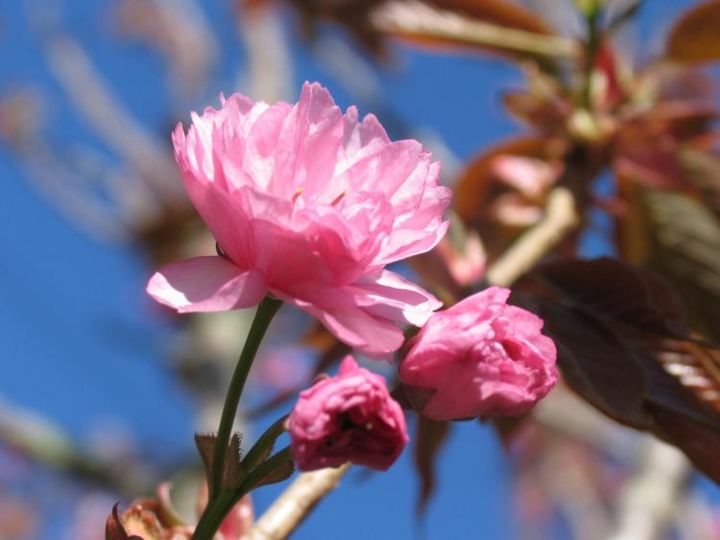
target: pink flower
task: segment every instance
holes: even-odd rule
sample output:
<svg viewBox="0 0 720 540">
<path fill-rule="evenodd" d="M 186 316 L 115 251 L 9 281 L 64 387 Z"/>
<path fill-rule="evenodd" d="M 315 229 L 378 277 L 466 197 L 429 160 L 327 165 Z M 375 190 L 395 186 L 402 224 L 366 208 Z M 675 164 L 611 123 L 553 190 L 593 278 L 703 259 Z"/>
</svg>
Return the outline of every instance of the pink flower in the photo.
<svg viewBox="0 0 720 540">
<path fill-rule="evenodd" d="M 467 298 L 448 309 L 434 314 L 411 343 L 411 347 L 400 366 L 400 379 L 406 386 L 432 391 L 429 399 L 421 406 L 423 414 L 437 420 L 460 419 L 493 414 L 500 415 L 519 415 L 525 412 L 550 391 L 557 381 L 555 342 L 540 333 L 544 322 L 532 313 L 506 303 L 510 290 L 497 287 L 492 287 Z"/>
<path fill-rule="evenodd" d="M 318 84 L 304 84 L 298 104 L 277 103 L 271 106 L 236 94 L 222 101 L 221 109 L 206 108 L 202 116 L 192 114 L 193 124 L 186 135 L 179 125 L 173 135 L 175 154 L 189 196 L 218 242 L 220 256 L 200 257 L 166 266 L 151 278 L 147 290 L 156 300 L 181 312 L 227 310 L 253 306 L 269 293 L 314 315 L 342 341 L 367 353 L 381 356 L 398 348 L 404 340 L 398 324 L 422 325 L 441 304 L 424 290 L 383 267 L 388 264 L 432 249 L 448 228 L 442 216 L 451 196 L 448 189 L 438 185 L 439 166 L 416 140 L 391 142 L 376 118 L 370 114 L 360 121 L 353 106 L 343 115 L 328 92 Z"/>
<path fill-rule="evenodd" d="M 288 420 L 288 428 L 291 438 L 291 452 L 299 470 L 313 470 L 328 467 L 337 467 L 349 461 L 379 470 L 387 470 L 400 455 L 408 440 L 405 418 L 400 405 L 389 395 L 383 377 L 358 366 L 350 355 L 343 360 L 338 376 L 321 380 L 309 389 L 302 392 Z"/>
</svg>

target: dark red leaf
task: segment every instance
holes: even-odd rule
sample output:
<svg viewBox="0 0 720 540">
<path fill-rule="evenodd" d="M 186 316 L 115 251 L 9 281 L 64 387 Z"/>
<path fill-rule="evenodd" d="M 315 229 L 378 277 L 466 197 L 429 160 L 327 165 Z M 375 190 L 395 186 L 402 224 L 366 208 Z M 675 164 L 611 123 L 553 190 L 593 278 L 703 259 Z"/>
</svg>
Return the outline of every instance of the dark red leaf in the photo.
<svg viewBox="0 0 720 540">
<path fill-rule="evenodd" d="M 532 296 L 532 300 L 519 299 L 545 319 L 545 331 L 557 342 L 559 365 L 567 383 L 575 392 L 612 418 L 628 426 L 649 431 L 684 451 L 697 467 L 720 483 L 720 471 L 715 454 L 705 444 L 715 445 L 720 438 L 720 377 L 719 350 L 690 333 L 683 319 L 679 300 L 671 289 L 653 275 L 612 259 L 599 259 L 590 261 L 562 261 L 543 265 L 518 285 L 521 290 Z"/>
<path fill-rule="evenodd" d="M 145 540 L 141 537 L 136 535 L 128 535 L 122 523 L 118 510 L 119 504 L 115 504 L 106 522 L 105 540 Z"/>
<path fill-rule="evenodd" d="M 247 474 L 247 470 L 242 463 L 241 458 L 241 435 L 238 433 L 234 433 L 231 438 L 225 453 L 223 477 L 221 483 L 223 487 L 237 487 L 241 485 Z M 217 436 L 214 434 L 203 434 L 197 433 L 195 436 L 195 442 L 202 459 L 208 481 L 210 491 L 212 492 L 213 488 L 212 483 L 212 476 L 215 448 L 217 444 Z"/>
</svg>

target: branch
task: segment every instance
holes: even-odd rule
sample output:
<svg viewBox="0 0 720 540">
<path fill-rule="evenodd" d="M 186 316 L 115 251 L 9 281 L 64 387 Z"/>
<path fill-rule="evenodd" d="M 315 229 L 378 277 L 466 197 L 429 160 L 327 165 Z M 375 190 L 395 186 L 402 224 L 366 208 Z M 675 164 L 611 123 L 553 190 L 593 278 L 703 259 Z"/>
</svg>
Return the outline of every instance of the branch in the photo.
<svg viewBox="0 0 720 540">
<path fill-rule="evenodd" d="M 639 468 L 625 486 L 619 501 L 617 527 L 608 540 L 655 540 L 661 538 L 667 527 L 672 520 L 691 471 L 690 465 L 686 457 L 677 449 L 653 438 L 648 437 L 638 457 Z"/>
<path fill-rule="evenodd" d="M 283 493 L 243 537 L 242 540 L 277 540 L 286 538 L 305 518 L 320 500 L 337 486 L 342 478 L 350 468 L 349 463 L 339 468 L 327 469 L 301 474 Z"/>
<path fill-rule="evenodd" d="M 391 2 L 383 5 L 371 15 L 371 21 L 377 30 L 394 36 L 423 37 L 431 37 L 464 42 L 468 44 L 511 52 L 553 58 L 576 59 L 579 51 L 576 41 L 561 36 L 541 34 L 498 25 L 472 19 L 451 11 L 436 8 L 420 2 Z"/>
<path fill-rule="evenodd" d="M 488 269 L 486 279 L 492 285 L 509 286 L 521 276 L 528 271 L 548 253 L 572 230 L 580 223 L 575 208 L 574 197 L 568 189 L 563 187 L 557 187 L 549 194 L 544 217 L 538 224 L 523 235 Z"/>
</svg>

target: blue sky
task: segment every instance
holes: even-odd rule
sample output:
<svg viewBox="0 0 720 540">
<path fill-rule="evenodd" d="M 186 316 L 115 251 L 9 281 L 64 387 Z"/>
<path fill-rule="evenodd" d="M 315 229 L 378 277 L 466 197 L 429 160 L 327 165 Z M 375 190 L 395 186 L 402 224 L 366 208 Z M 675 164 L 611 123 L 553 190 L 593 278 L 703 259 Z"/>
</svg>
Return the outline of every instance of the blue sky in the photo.
<svg viewBox="0 0 720 540">
<path fill-rule="evenodd" d="M 160 458 L 175 458 L 192 453 L 191 403 L 164 363 L 163 352 L 173 330 L 155 314 L 142 289 L 151 269 L 131 246 L 99 243 L 68 222 L 29 186 L 14 155 L 0 145 L 0 247 L 0 347 L 5 374 L 0 379 L 0 400 L 41 412 L 81 442 L 108 425 L 132 433 L 142 449 Z M 491 430 L 470 422 L 457 427 L 440 463 L 441 485 L 425 519 L 418 523 L 414 514 L 416 487 L 409 451 L 387 474 L 351 475 L 342 488 L 328 498 L 295 535 L 300 539 L 335 538 L 482 538 L 498 539 L 514 537 L 507 466 Z M 118 42 L 108 30 L 109 1 L 77 0 L 70 2 L 21 1 L 0 3 L 0 91 L 28 84 L 38 87 L 46 97 L 47 134 L 63 146 L 88 145 L 111 161 L 113 157 L 74 112 L 42 60 L 39 45 L 42 35 L 28 21 L 28 11 L 63 6 L 67 29 L 81 42 L 132 113 L 152 130 L 165 131 L 173 117 L 164 100 L 166 78 L 160 58 L 137 45 Z M 398 49 L 399 71 L 381 75 L 384 98 L 407 124 L 435 129 L 461 158 L 467 158 L 479 148 L 520 130 L 500 109 L 500 90 L 523 80 L 516 70 L 500 61 L 469 56 L 450 57 L 403 48 Z M 214 76 L 212 93 L 232 92 L 237 65 L 243 58 L 230 18 L 230 1 L 212 0 L 205 3 L 214 31 L 218 32 L 226 60 Z M 341 105 L 349 105 L 347 92 L 298 45 L 294 45 L 296 84 L 310 78 L 331 87 Z M 641 20 L 641 38 L 653 41 L 665 27 L 671 15 L 692 2 L 649 2 Z M 257 492 L 256 503 L 262 508 L 278 490 L 273 487 Z M 37 538 L 57 539 L 56 519 Z"/>
</svg>

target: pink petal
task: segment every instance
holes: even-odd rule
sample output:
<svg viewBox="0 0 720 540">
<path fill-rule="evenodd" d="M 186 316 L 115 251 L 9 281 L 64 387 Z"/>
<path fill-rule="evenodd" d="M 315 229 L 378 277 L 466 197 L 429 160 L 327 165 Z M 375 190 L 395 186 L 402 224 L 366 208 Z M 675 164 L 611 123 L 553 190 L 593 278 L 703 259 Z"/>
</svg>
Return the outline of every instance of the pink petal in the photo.
<svg viewBox="0 0 720 540">
<path fill-rule="evenodd" d="M 355 292 L 350 287 L 340 288 L 318 288 L 314 283 L 312 288 L 304 292 L 302 301 L 295 295 L 289 296 L 281 291 L 272 291 L 275 295 L 309 313 L 322 322 L 328 330 L 344 343 L 370 356 L 382 357 L 396 350 L 402 345 L 404 338 L 402 331 L 396 324 L 382 316 L 376 315 L 358 306 Z"/>
<path fill-rule="evenodd" d="M 424 325 L 433 313 L 442 306 L 442 302 L 422 288 L 399 275 L 388 270 L 384 270 L 376 280 L 356 286 L 357 303 L 371 313 L 393 321 L 420 326 Z"/>
<path fill-rule="evenodd" d="M 244 271 L 222 257 L 210 256 L 196 258 L 169 264 L 153 275 L 147 286 L 147 293 L 159 302 L 174 308 L 179 312 L 205 312 L 222 311 L 255 306 L 268 293 L 263 277 L 257 270 Z"/>
</svg>

